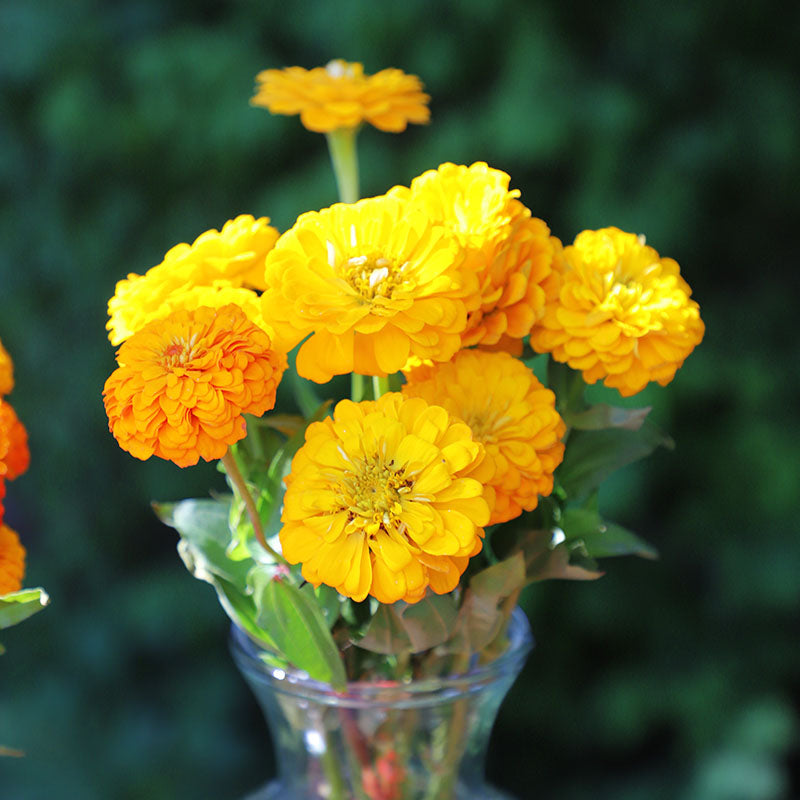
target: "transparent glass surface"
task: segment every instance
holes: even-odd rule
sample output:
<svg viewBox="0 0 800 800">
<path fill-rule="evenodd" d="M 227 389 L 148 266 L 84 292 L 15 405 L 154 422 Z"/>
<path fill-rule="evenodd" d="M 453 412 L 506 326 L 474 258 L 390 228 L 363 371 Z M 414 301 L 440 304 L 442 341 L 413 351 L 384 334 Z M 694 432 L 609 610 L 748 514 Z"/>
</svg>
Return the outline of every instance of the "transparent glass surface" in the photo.
<svg viewBox="0 0 800 800">
<path fill-rule="evenodd" d="M 505 653 L 489 664 L 478 666 L 463 675 L 412 682 L 349 683 L 346 693 L 337 693 L 329 686 L 309 679 L 304 673 L 280 670 L 262 661 L 257 647 L 238 627 L 232 629 L 231 648 L 236 662 L 259 702 L 272 734 L 278 770 L 277 778 L 244 800 L 512 800 L 509 795 L 484 784 L 485 757 L 490 733 L 500 704 L 521 669 L 533 643 L 525 614 L 518 608 L 513 613 L 508 632 L 510 643 Z"/>
</svg>

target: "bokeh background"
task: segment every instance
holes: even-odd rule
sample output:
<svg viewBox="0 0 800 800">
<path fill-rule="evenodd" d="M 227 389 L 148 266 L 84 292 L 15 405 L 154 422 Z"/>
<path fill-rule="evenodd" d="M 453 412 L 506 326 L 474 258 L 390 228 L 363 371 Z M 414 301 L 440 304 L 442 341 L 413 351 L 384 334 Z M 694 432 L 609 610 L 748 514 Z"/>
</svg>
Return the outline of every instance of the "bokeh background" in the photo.
<svg viewBox="0 0 800 800">
<path fill-rule="evenodd" d="M 661 561 L 606 561 L 607 575 L 599 582 L 538 584 L 523 597 L 539 644 L 499 718 L 488 769 L 495 782 L 523 798 L 570 800 L 775 800 L 800 797 L 800 530 L 796 520 L 800 466 L 797 225 L 800 181 L 800 5 L 719 0 L 656 3 L 496 0 L 361 2 L 165 0 L 4 0 L 0 5 L 0 337 L 15 360 L 17 386 L 10 398 L 29 430 L 33 460 L 28 474 L 8 487 L 7 516 L 29 549 L 28 585 L 44 585 L 53 597 L 49 609 L 1 636 L 9 652 L 0 659 L 0 743 L 25 750 L 25 758 L 0 759 L 1 800 L 236 800 L 272 774 L 267 731 L 227 652 L 227 621 L 210 588 L 191 579 L 175 553 L 175 534 L 154 520 L 149 501 L 203 495 L 222 484 L 212 465 L 182 471 L 170 464 L 134 461 L 108 435 L 99 392 L 115 361 L 105 334 L 105 305 L 117 279 L 157 264 L 167 249 L 241 213 L 270 216 L 282 231 L 302 212 L 336 200 L 323 138 L 248 104 L 255 73 L 264 67 L 322 65 L 335 56 L 363 62 L 368 73 L 392 65 L 421 76 L 432 96 L 432 124 L 398 136 L 365 129 L 360 137 L 363 192 L 374 195 L 441 163 L 484 160 L 509 172 L 525 203 L 567 242 L 580 230 L 612 224 L 647 235 L 649 244 L 678 260 L 708 323 L 706 339 L 668 389 L 647 390 L 644 399 L 679 445 L 623 472 L 601 499 L 605 513 L 642 534 L 660 549 Z"/>
</svg>

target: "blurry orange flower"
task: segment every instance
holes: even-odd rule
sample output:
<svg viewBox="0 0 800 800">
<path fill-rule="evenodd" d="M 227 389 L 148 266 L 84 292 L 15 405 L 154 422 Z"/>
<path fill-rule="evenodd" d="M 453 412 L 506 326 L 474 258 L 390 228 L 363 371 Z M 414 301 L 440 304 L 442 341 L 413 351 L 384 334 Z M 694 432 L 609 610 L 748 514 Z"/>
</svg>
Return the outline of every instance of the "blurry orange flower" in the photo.
<svg viewBox="0 0 800 800">
<path fill-rule="evenodd" d="M 10 528 L 4 524 L 0 524 L 0 596 L 21 590 L 24 575 L 26 551 L 20 542 L 17 534 Z"/>
<path fill-rule="evenodd" d="M 438 361 L 449 359 L 459 349 L 468 311 L 477 301 L 475 277 L 461 271 L 462 252 L 454 238 L 419 210 L 410 209 L 399 200 L 383 196 L 303 214 L 292 228 L 282 236 L 267 258 L 267 288 L 262 296 L 262 313 L 274 329 L 280 346 L 290 349 L 311 333 L 298 352 L 296 365 L 300 375 L 320 383 L 330 380 L 333 375 L 350 373 L 384 376 L 400 370 L 411 356 Z"/>
<path fill-rule="evenodd" d="M 0 474 L 8 480 L 12 480 L 25 472 L 29 466 L 30 456 L 28 446 L 27 431 L 18 418 L 12 406 L 7 402 L 0 399 Z"/>
<path fill-rule="evenodd" d="M 428 586 L 437 594 L 452 591 L 471 557 L 480 551 L 490 511 L 480 482 L 467 476 L 483 456 L 483 448 L 464 423 L 451 417 L 442 407 L 429 405 L 423 400 L 389 392 L 376 401 L 338 402 L 332 417 L 308 426 L 305 445 L 297 452 L 287 477 L 280 537 L 284 556 L 292 563 L 302 563 L 303 578 L 316 585 L 324 583 L 359 601 L 369 594 L 387 604 L 401 599 L 413 604 L 423 597 Z"/>
<path fill-rule="evenodd" d="M 644 243 L 644 238 L 611 227 L 579 234 L 574 245 L 564 248 L 564 263 L 557 277 L 556 291 L 549 302 L 544 316 L 531 334 L 531 345 L 539 352 L 551 352 L 554 359 L 582 372 L 587 384 L 602 380 L 626 397 L 637 393 L 653 380 L 665 386 L 705 334 L 697 303 L 691 299 L 691 289 L 681 277 L 678 264 L 671 258 L 660 258 L 656 251 Z"/>
<path fill-rule="evenodd" d="M 463 349 L 449 362 L 411 371 L 402 394 L 424 398 L 427 402 L 440 404 L 452 415 L 465 421 L 472 430 L 474 438 L 485 446 L 486 457 L 467 474 L 487 487 L 493 509 L 489 524 L 496 524 L 516 517 L 524 510 L 534 510 L 540 496 L 550 495 L 553 487 L 553 472 L 563 459 L 564 445 L 561 440 L 566 428 L 555 408 L 555 395 L 541 384 L 530 369 L 507 353 Z"/>
<path fill-rule="evenodd" d="M 13 363 L 10 356 L 3 346 L 0 339 L 0 397 L 8 394 L 12 391 L 14 383 L 13 380 Z"/>
<path fill-rule="evenodd" d="M 218 309 L 202 307 L 193 311 L 177 311 L 165 319 L 152 321 L 122 345 L 117 355 L 119 366 L 105 383 L 104 398 L 110 429 L 122 448 L 143 461 L 153 455 L 170 460 L 183 467 L 195 464 L 201 458 L 209 460 L 222 458 L 228 446 L 247 435 L 243 414 L 260 415 L 274 406 L 276 389 L 286 365 L 285 354 L 273 350 L 268 334 L 251 322 L 236 305 L 228 305 Z"/>
<path fill-rule="evenodd" d="M 213 229 L 201 234 L 192 245 L 182 243 L 169 250 L 162 263 L 150 269 L 143 276 L 132 273 L 117 283 L 115 293 L 108 303 L 109 320 L 106 326 L 111 344 L 119 344 L 154 319 L 162 319 L 178 308 L 192 310 L 202 305 L 218 308 L 232 302 L 242 306 L 253 322 L 263 327 L 263 321 L 258 313 L 257 295 L 252 289 L 264 289 L 264 268 L 266 255 L 276 242 L 279 234 L 266 217 L 256 219 L 250 215 L 241 215 L 225 223 L 221 231 Z"/>
<path fill-rule="evenodd" d="M 463 346 L 509 344 L 510 339 L 520 339 L 528 334 L 535 321 L 542 316 L 546 300 L 544 286 L 551 272 L 553 261 L 560 257 L 561 245 L 542 220 L 532 217 L 530 211 L 518 199 L 520 190 L 509 190 L 510 176 L 481 162 L 468 166 L 446 163 L 415 178 L 409 187 L 395 187 L 389 193 L 421 208 L 431 219 L 442 224 L 455 235 L 466 252 L 466 268 L 478 277 L 481 298 L 480 307 L 471 312 L 462 339 Z"/>
<path fill-rule="evenodd" d="M 385 69 L 373 75 L 364 75 L 362 64 L 333 59 L 327 66 L 309 70 L 299 67 L 265 70 L 256 75 L 257 90 L 250 104 L 264 107 L 274 114 L 294 115 L 300 114 L 301 122 L 309 131 L 330 132 L 340 128 L 353 128 L 365 122 L 387 132 L 401 132 L 411 123 L 427 123 L 430 115 L 427 105 L 429 99 L 419 78 L 396 69 Z"/>
</svg>

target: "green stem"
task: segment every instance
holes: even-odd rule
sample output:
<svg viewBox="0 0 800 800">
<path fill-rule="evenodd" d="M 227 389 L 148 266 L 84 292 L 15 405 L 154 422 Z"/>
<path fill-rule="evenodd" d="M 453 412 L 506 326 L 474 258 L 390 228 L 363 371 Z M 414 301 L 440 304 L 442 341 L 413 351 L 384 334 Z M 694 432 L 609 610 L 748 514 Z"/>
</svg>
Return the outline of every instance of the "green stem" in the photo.
<svg viewBox="0 0 800 800">
<path fill-rule="evenodd" d="M 354 203 L 360 198 L 359 185 L 359 175 L 356 142 L 358 127 L 353 128 L 340 128 L 326 134 L 331 159 L 336 179 L 340 200 L 344 203 Z"/>
<path fill-rule="evenodd" d="M 385 377 L 373 376 L 372 379 L 374 400 L 376 400 L 390 390 L 389 377 Z"/>
<path fill-rule="evenodd" d="M 364 399 L 366 394 L 366 385 L 365 376 L 354 372 L 351 375 L 351 397 L 352 401 L 357 403 Z"/>
<path fill-rule="evenodd" d="M 328 733 L 326 736 L 326 744 L 324 752 L 320 755 L 320 761 L 325 775 L 327 779 L 329 792 L 327 796 L 330 800 L 347 800 L 346 786 L 341 771 L 340 765 L 332 746 L 332 736 Z"/>
<path fill-rule="evenodd" d="M 270 554 L 277 563 L 289 566 L 289 562 L 269 545 L 266 540 L 258 511 L 251 493 L 241 472 L 230 447 L 221 460 L 227 474 L 240 497 L 244 503 L 257 540 L 262 547 Z"/>
</svg>

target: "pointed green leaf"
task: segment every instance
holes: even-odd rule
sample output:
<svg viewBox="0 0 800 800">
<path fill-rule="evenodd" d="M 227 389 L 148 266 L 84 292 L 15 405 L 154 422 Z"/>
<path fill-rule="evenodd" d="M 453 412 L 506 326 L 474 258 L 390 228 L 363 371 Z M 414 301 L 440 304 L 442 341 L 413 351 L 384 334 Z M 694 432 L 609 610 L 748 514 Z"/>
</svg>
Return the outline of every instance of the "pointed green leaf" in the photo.
<svg viewBox="0 0 800 800">
<path fill-rule="evenodd" d="M 593 580 L 601 577 L 603 573 L 586 567 L 570 563 L 570 551 L 565 541 L 556 536 L 550 531 L 539 531 L 528 531 L 520 541 L 520 546 L 524 555 L 525 561 L 527 582 L 536 582 L 549 579 Z"/>
<path fill-rule="evenodd" d="M 563 462 L 555 472 L 560 485 L 569 497 L 576 500 L 585 497 L 595 490 L 611 473 L 624 466 L 647 456 L 660 446 L 672 449 L 675 443 L 653 424 L 645 421 L 639 430 L 631 430 L 624 428 L 614 428 L 599 430 L 573 430 L 568 438 Z"/>
<path fill-rule="evenodd" d="M 0 629 L 8 628 L 21 622 L 39 611 L 49 603 L 49 596 L 41 587 L 32 589 L 25 589 L 0 596 Z"/>
<path fill-rule="evenodd" d="M 332 587 L 322 584 L 315 588 L 312 584 L 306 583 L 301 587 L 300 591 L 306 594 L 310 601 L 318 605 L 329 629 L 332 628 L 339 617 L 340 613 L 341 602 L 339 593 Z"/>
<path fill-rule="evenodd" d="M 439 595 L 430 593 L 425 597 L 416 603 L 406 606 L 401 615 L 401 621 L 411 643 L 411 652 L 420 652 L 434 647 L 444 642 L 451 636 L 458 614 L 458 610 L 455 599 L 451 594 Z"/>
<path fill-rule="evenodd" d="M 402 604 L 380 604 L 371 618 L 363 637 L 356 642 L 358 646 L 371 652 L 390 655 L 395 655 L 412 650 L 413 646 L 400 614 Z"/>
<path fill-rule="evenodd" d="M 473 575 L 469 584 L 470 591 L 475 594 L 498 602 L 524 586 L 525 580 L 525 562 L 522 552 L 517 552 L 509 557 Z"/>
<path fill-rule="evenodd" d="M 562 516 L 561 525 L 568 543 L 580 542 L 587 555 L 593 558 L 597 558 L 628 555 L 636 555 L 653 560 L 659 557 L 656 549 L 632 532 L 617 524 L 604 521 L 596 511 L 587 509 L 567 509 Z"/>
<path fill-rule="evenodd" d="M 579 430 L 598 430 L 612 428 L 622 428 L 635 431 L 640 429 L 652 407 L 632 408 L 624 408 L 616 407 L 605 404 L 596 404 L 588 409 L 577 413 L 566 413 L 563 418 L 567 426 Z"/>
<path fill-rule="evenodd" d="M 314 680 L 332 684 L 335 690 L 344 690 L 346 678 L 342 659 L 319 607 L 295 586 L 284 579 L 276 578 L 266 583 L 255 595 L 255 602 L 258 609 L 257 624 L 269 633 L 279 652 L 295 667 L 304 671 Z"/>
</svg>

